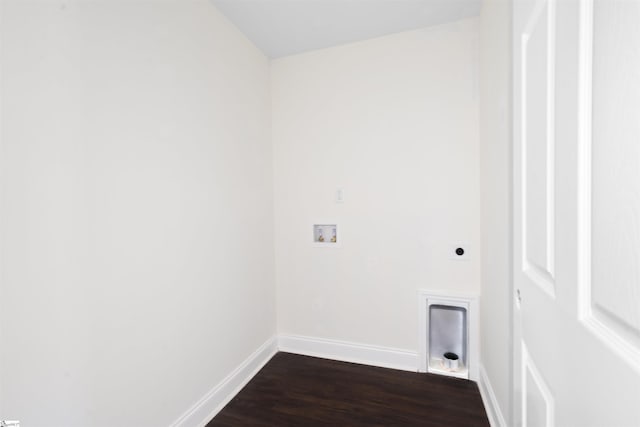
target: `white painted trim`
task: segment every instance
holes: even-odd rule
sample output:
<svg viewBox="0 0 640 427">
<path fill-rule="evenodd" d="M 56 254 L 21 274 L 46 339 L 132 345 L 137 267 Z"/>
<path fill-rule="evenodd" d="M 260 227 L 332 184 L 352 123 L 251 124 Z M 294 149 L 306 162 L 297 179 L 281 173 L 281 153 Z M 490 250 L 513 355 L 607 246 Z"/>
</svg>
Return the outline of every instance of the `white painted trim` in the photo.
<svg viewBox="0 0 640 427">
<path fill-rule="evenodd" d="M 267 341 L 235 369 L 175 421 L 169 427 L 203 427 L 227 404 L 232 400 L 235 396 L 258 372 L 277 352 L 277 342 L 276 337 L 272 337 Z"/>
<path fill-rule="evenodd" d="M 284 334 L 278 336 L 278 351 L 355 363 L 408 371 L 417 372 L 418 360 L 417 353 L 412 351 L 328 339 L 302 336 L 288 335 Z"/>
<path fill-rule="evenodd" d="M 491 427 L 508 427 L 498 401 L 487 374 L 482 364 L 479 364 L 479 379 L 478 384 L 480 392 Z"/>
</svg>

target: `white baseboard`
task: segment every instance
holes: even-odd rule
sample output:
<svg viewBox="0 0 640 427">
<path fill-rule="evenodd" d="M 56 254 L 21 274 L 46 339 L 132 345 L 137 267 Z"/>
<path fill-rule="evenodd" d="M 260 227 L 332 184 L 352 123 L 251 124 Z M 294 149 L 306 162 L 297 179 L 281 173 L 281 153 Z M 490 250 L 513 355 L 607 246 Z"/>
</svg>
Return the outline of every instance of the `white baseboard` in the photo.
<svg viewBox="0 0 640 427">
<path fill-rule="evenodd" d="M 272 337 L 252 354 L 241 364 L 218 384 L 214 387 L 189 409 L 174 422 L 169 427 L 201 427 L 206 425 L 257 373 L 273 356 L 277 351 L 277 341 L 276 337 Z"/>
<path fill-rule="evenodd" d="M 355 343 L 311 337 L 288 335 L 278 335 L 278 347 L 280 351 L 304 355 L 375 366 L 415 372 L 418 370 L 418 353 L 410 351 Z"/>
<path fill-rule="evenodd" d="M 478 384 L 480 392 L 490 423 L 491 427 L 508 427 L 501 410 L 495 394 L 483 365 L 480 363 L 479 370 L 479 380 Z"/>
<path fill-rule="evenodd" d="M 279 335 L 268 340 L 233 371 L 169 426 L 171 427 L 203 427 L 248 383 L 269 360 L 279 351 L 355 363 L 414 372 L 418 372 L 418 353 L 406 350 L 312 337 L 288 335 Z M 491 423 L 492 427 L 506 427 L 484 369 L 481 366 L 480 389 Z M 488 408 L 495 408 L 490 414 Z M 494 422 L 497 416 L 499 423 Z"/>
</svg>

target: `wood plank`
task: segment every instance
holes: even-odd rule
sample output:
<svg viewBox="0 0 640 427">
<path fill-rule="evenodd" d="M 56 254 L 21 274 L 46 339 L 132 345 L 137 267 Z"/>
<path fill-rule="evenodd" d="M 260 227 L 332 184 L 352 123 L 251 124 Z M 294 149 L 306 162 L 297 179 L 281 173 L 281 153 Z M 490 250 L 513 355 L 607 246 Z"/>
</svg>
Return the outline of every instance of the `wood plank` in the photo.
<svg viewBox="0 0 640 427">
<path fill-rule="evenodd" d="M 207 426 L 211 427 L 234 426 L 368 426 L 444 426 L 453 427 L 490 426 L 475 382 L 429 374 L 421 374 L 336 361 L 280 352 L 276 354 L 248 384 Z"/>
</svg>

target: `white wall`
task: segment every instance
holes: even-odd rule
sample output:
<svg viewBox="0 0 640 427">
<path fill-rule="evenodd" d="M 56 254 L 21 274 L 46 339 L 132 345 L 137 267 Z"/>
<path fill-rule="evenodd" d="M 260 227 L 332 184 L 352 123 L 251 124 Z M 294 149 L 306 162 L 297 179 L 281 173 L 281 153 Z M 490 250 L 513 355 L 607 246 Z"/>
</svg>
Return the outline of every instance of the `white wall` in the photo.
<svg viewBox="0 0 640 427">
<path fill-rule="evenodd" d="M 42 1 L 2 0 L 2 7 L 2 129 L 1 254 L 0 419 L 20 419 L 25 426 L 158 426 L 170 424 L 275 333 L 272 184 L 268 60 L 205 0 L 129 1 Z"/>
<path fill-rule="evenodd" d="M 278 326 L 281 333 L 325 338 L 418 351 L 418 289 L 441 289 L 453 291 L 479 291 L 479 194 L 477 74 L 477 20 L 473 19 L 298 55 L 272 61 L 272 90 L 276 231 L 276 276 L 278 295 Z M 311 243 L 313 220 L 339 219 L 339 237 L 344 245 L 339 249 L 314 248 Z M 471 261 L 465 262 L 450 260 L 451 245 L 464 241 L 471 243 Z M 344 186 L 345 203 L 334 203 L 336 186 Z"/>
<path fill-rule="evenodd" d="M 509 422 L 511 375 L 511 293 L 510 289 L 511 243 L 511 169 L 510 128 L 511 44 L 511 11 L 510 2 L 506 0 L 484 0 L 480 22 L 481 57 L 480 62 L 480 118 L 482 221 L 482 282 L 481 327 L 481 360 L 505 421 Z"/>
</svg>

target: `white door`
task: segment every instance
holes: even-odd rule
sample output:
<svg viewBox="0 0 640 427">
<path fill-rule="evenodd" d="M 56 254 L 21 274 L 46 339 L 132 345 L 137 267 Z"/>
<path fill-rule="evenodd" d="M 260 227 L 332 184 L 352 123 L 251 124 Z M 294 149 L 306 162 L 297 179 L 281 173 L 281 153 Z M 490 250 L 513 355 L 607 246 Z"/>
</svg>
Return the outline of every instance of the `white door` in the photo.
<svg viewBox="0 0 640 427">
<path fill-rule="evenodd" d="M 573 427 L 640 427 L 640 0 L 515 0 L 513 13 L 514 93 L 514 245 L 514 425 Z"/>
</svg>

